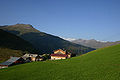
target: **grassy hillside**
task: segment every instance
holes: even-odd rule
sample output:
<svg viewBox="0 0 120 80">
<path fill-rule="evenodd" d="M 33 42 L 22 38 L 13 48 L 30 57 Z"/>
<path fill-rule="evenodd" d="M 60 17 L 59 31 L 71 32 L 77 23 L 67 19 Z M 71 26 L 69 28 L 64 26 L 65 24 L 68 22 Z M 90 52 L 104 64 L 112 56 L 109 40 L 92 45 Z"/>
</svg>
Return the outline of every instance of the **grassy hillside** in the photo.
<svg viewBox="0 0 120 80">
<path fill-rule="evenodd" d="M 112 47 L 105 48 L 90 52 L 87 54 L 81 55 L 83 56 L 76 57 L 69 59 L 65 60 L 51 61 L 40 62 L 36 62 L 25 64 L 14 66 L 7 69 L 4 69 L 0 70 L 0 79 L 3 80 L 120 80 L 120 45 L 116 45 L 114 46 L 110 46 Z"/>
<path fill-rule="evenodd" d="M 7 48 L 0 48 L 0 62 L 6 61 L 6 60 L 10 58 L 10 56 L 14 56 L 18 57 L 23 55 L 23 52 L 20 50 L 15 50 Z"/>
<path fill-rule="evenodd" d="M 93 48 L 87 47 L 73 43 L 70 42 L 62 39 L 56 36 L 51 35 L 43 32 L 41 32 L 32 27 L 32 25 L 22 24 L 18 24 L 14 25 L 6 26 L 1 26 L 0 28 L 4 30 L 12 33 L 22 38 L 27 41 L 29 41 L 33 46 L 34 44 L 34 47 L 38 49 L 40 54 L 47 53 L 52 53 L 54 49 L 55 50 L 58 49 L 62 48 L 60 49 L 65 49 L 72 53 L 77 54 L 79 54 L 86 53 L 86 52 L 94 50 Z"/>
</svg>

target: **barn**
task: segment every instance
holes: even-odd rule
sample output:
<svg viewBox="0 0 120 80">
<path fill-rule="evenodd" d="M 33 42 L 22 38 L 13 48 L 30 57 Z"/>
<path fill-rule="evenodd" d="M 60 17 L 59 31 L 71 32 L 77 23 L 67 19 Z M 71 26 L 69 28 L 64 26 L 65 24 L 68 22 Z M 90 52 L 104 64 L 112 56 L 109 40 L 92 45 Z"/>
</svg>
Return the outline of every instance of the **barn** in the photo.
<svg viewBox="0 0 120 80">
<path fill-rule="evenodd" d="M 0 63 L 0 68 L 6 68 L 10 66 L 20 64 L 24 63 L 24 59 L 20 57 L 10 57 L 10 59 L 2 63 Z"/>
</svg>

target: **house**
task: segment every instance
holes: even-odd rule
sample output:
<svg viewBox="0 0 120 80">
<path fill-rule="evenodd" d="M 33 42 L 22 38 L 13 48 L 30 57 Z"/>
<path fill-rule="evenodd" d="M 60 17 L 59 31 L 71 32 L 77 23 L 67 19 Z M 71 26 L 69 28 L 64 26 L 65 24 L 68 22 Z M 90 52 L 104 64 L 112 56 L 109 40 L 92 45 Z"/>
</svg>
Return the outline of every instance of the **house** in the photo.
<svg viewBox="0 0 120 80">
<path fill-rule="evenodd" d="M 28 61 L 28 59 L 31 61 L 35 61 L 37 56 L 39 55 L 37 54 L 26 54 L 21 58 L 23 58 Z"/>
<path fill-rule="evenodd" d="M 10 66 L 20 64 L 24 63 L 24 59 L 20 57 L 10 57 L 10 59 L 2 63 L 0 63 L 0 68 L 6 68 Z"/>
<path fill-rule="evenodd" d="M 57 49 L 59 50 L 55 50 L 53 55 L 52 53 L 51 56 L 51 60 L 66 59 L 71 57 L 71 53 L 68 53 L 68 52 L 61 49 Z"/>
</svg>

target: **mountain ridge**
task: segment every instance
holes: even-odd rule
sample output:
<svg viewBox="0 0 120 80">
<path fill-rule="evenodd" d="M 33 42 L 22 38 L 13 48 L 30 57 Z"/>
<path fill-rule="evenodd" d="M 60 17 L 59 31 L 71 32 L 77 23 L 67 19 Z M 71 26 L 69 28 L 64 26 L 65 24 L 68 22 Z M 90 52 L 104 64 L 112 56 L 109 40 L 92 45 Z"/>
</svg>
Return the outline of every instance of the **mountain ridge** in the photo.
<svg viewBox="0 0 120 80">
<path fill-rule="evenodd" d="M 8 48 L 18 50 L 26 51 L 31 52 L 32 48 L 33 48 L 32 44 L 31 44 L 23 39 L 11 33 L 5 31 L 1 29 L 0 30 L 0 37 L 2 37 L 0 40 L 0 47 L 4 48 Z"/>
<path fill-rule="evenodd" d="M 79 44 L 93 48 L 97 48 L 95 49 L 100 48 L 101 48 L 114 45 L 119 44 L 120 44 L 120 41 L 111 42 L 109 41 L 103 41 L 92 39 L 88 40 L 82 39 L 76 39 L 78 40 L 70 41 L 77 44 Z"/>
<path fill-rule="evenodd" d="M 11 33 L 5 31 L 1 29 L 0 30 L 0 38 L 1 36 L 0 41 L 0 61 L 4 61 L 8 59 L 9 59 L 10 56 L 21 56 L 25 53 L 27 52 L 28 53 L 32 53 L 36 51 L 34 47 L 32 46 L 33 45 L 23 39 Z"/>
<path fill-rule="evenodd" d="M 33 25 L 25 24 L 18 24 L 14 25 L 11 25 L 3 27 L 0 27 L 0 29 L 2 29 L 9 32 L 14 34 L 29 42 L 38 50 L 39 50 L 40 54 L 43 53 L 52 53 L 54 49 L 55 50 L 58 49 L 62 48 L 60 49 L 65 49 L 72 53 L 79 54 L 85 53 L 92 50 L 96 50 L 95 49 L 88 47 L 83 46 L 78 44 L 72 43 L 61 38 L 60 37 L 49 34 L 39 31 L 33 27 L 31 26 Z"/>
</svg>

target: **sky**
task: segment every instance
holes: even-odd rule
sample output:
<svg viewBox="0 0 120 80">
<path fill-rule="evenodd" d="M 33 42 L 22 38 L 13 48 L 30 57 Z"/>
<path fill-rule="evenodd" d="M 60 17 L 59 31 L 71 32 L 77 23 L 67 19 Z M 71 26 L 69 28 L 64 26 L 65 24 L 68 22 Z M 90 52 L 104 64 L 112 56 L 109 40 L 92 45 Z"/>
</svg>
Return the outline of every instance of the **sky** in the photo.
<svg viewBox="0 0 120 80">
<path fill-rule="evenodd" d="M 23 24 L 29 24 L 33 25 L 33 27 L 43 32 L 57 36 L 63 37 L 66 38 L 71 38 L 80 39 L 78 38 L 87 39 L 93 39 L 105 41 L 116 41 L 120 40 L 120 0 L 0 0 L 0 25 L 13 25 L 18 23 Z"/>
</svg>

